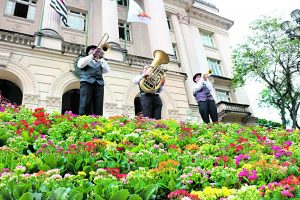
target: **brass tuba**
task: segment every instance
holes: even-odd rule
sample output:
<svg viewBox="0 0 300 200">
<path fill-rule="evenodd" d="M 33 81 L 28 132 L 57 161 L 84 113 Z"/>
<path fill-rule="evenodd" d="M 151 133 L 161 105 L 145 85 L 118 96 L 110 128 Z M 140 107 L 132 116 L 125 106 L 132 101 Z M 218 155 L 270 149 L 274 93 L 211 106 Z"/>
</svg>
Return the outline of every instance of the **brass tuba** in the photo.
<svg viewBox="0 0 300 200">
<path fill-rule="evenodd" d="M 164 51 L 160 50 L 155 50 L 153 54 L 154 58 L 154 59 L 150 65 L 149 69 L 150 75 L 145 77 L 141 79 L 140 84 L 141 89 L 146 93 L 156 93 L 156 92 L 161 86 L 161 80 L 165 78 L 165 71 L 167 71 L 163 69 L 162 70 L 160 65 L 169 63 L 169 58 L 167 54 Z"/>
</svg>

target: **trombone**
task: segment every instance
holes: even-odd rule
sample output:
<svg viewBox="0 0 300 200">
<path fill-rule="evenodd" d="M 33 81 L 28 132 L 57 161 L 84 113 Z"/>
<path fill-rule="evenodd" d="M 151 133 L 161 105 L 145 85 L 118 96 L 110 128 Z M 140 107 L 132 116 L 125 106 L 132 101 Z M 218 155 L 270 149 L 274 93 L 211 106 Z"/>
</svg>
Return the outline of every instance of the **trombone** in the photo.
<svg viewBox="0 0 300 200">
<path fill-rule="evenodd" d="M 98 48 L 102 49 L 103 52 L 106 52 L 110 50 L 111 48 L 111 47 L 107 42 L 109 38 L 109 36 L 106 32 L 102 37 L 97 47 Z"/>
</svg>

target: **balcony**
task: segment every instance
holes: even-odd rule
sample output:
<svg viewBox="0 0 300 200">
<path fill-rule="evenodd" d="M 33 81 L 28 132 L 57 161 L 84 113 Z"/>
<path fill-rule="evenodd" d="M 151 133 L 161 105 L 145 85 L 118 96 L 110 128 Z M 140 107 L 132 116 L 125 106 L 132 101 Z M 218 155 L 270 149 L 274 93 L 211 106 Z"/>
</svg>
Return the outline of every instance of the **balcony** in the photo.
<svg viewBox="0 0 300 200">
<path fill-rule="evenodd" d="M 236 123 L 250 125 L 255 125 L 256 123 L 257 118 L 251 116 L 251 112 L 249 110 L 249 105 L 243 104 L 234 103 L 222 101 L 221 100 L 218 104 L 217 102 L 217 107 L 219 119 L 219 121 L 226 123 Z"/>
</svg>

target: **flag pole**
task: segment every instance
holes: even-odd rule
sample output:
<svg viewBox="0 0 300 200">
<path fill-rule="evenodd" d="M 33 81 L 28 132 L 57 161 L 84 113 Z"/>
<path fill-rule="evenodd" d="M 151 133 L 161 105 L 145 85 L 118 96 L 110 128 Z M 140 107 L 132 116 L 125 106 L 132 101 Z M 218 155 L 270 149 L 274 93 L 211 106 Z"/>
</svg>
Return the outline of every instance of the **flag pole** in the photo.
<svg viewBox="0 0 300 200">
<path fill-rule="evenodd" d="M 43 0 L 42 9 L 41 17 L 40 20 L 41 18 L 40 23 L 39 32 L 43 31 L 42 30 L 42 25 L 44 16 L 45 2 L 47 0 Z"/>
<path fill-rule="evenodd" d="M 122 53 L 124 54 L 123 58 L 124 63 L 125 62 L 127 58 L 127 48 L 126 50 L 127 40 L 127 26 L 128 22 L 127 21 L 128 17 L 129 5 L 129 0 L 126 0 L 127 5 L 126 8 L 126 14 L 125 27 L 124 38 L 125 36 L 124 41 L 124 48 L 126 51 Z"/>
<path fill-rule="evenodd" d="M 85 27 L 86 31 L 85 29 L 86 33 L 85 48 L 86 49 L 87 48 L 88 38 L 88 29 L 89 23 L 90 9 L 90 0 L 88 0 L 88 12 L 86 18 L 86 22 L 85 26 L 87 27 Z"/>
</svg>

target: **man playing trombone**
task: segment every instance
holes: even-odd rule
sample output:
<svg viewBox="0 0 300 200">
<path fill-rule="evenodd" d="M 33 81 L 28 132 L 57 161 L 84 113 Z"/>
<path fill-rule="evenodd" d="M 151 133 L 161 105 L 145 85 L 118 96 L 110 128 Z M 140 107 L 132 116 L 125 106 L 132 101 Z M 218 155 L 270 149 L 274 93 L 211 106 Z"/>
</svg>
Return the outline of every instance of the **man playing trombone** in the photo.
<svg viewBox="0 0 300 200">
<path fill-rule="evenodd" d="M 95 45 L 87 46 L 86 53 L 88 55 L 79 59 L 77 65 L 80 70 L 80 96 L 79 115 L 87 115 L 92 114 L 99 115 L 103 115 L 104 86 L 103 74 L 107 73 L 111 70 L 107 62 L 103 57 L 103 50 Z M 91 112 L 91 105 L 93 105 L 93 112 Z"/>
</svg>

